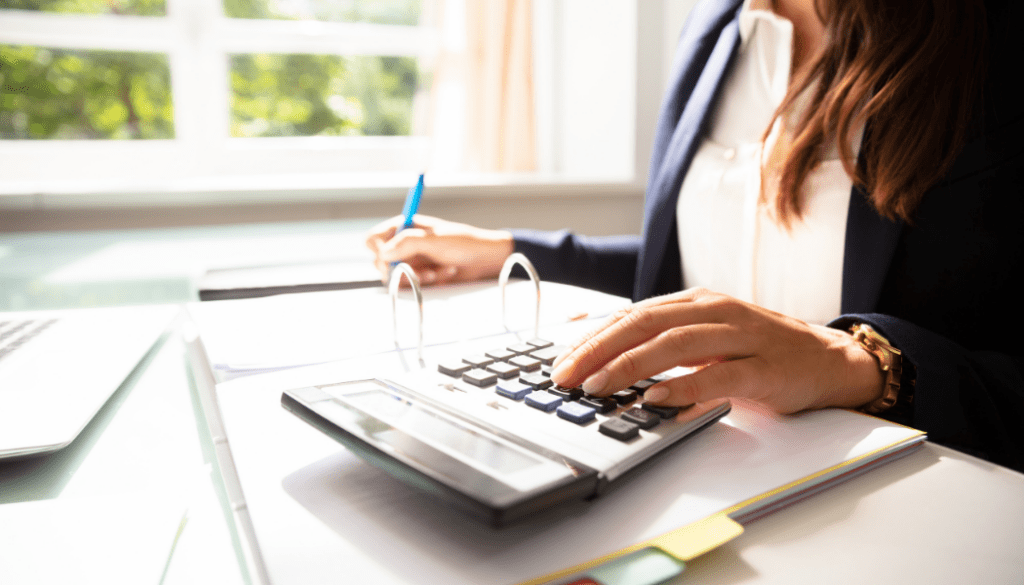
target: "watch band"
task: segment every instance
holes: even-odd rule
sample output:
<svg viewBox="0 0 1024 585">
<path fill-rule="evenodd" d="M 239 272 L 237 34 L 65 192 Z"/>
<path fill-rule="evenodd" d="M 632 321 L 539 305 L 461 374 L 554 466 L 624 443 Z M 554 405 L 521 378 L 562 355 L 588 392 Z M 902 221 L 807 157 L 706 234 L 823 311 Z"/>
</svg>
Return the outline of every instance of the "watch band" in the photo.
<svg viewBox="0 0 1024 585">
<path fill-rule="evenodd" d="M 901 352 L 890 344 L 888 340 L 877 332 L 869 325 L 865 323 L 859 323 L 852 326 L 849 331 L 860 345 L 877 359 L 882 370 L 886 376 L 883 396 L 860 409 L 871 414 L 876 414 L 886 411 L 895 405 L 900 394 L 902 367 L 902 359 Z"/>
</svg>

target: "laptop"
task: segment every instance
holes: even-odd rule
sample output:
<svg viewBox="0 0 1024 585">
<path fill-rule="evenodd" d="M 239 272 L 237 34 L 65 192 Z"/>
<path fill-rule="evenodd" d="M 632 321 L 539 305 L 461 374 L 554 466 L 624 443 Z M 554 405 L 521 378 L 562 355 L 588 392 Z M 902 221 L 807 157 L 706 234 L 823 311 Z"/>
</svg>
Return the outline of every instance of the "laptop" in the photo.
<svg viewBox="0 0 1024 585">
<path fill-rule="evenodd" d="M 21 312 L 0 312 L 0 460 L 52 453 L 70 444 L 76 438 L 168 329 L 178 312 L 177 306 L 129 307 Z"/>
</svg>

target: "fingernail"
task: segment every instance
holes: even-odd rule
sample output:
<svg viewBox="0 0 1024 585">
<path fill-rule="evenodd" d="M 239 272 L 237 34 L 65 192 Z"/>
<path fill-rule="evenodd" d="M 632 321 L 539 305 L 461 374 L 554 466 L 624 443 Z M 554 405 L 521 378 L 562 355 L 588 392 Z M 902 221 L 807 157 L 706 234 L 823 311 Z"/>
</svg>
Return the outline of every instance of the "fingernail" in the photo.
<svg viewBox="0 0 1024 585">
<path fill-rule="evenodd" d="M 450 266 L 445 268 L 444 272 L 447 277 L 451 277 L 455 275 L 457 271 L 457 267 L 453 266 Z"/>
<path fill-rule="evenodd" d="M 668 397 L 669 393 L 668 389 L 664 387 L 655 386 L 650 388 L 645 392 L 644 397 L 645 401 L 654 403 L 663 401 Z"/>
<path fill-rule="evenodd" d="M 593 394 L 604 390 L 607 385 L 609 378 L 609 372 L 606 370 L 601 370 L 585 380 L 582 386 L 585 393 Z"/>
<path fill-rule="evenodd" d="M 557 381 L 564 380 L 572 366 L 573 362 L 569 360 L 561 361 L 556 360 L 553 364 L 553 368 L 551 377 Z"/>
</svg>

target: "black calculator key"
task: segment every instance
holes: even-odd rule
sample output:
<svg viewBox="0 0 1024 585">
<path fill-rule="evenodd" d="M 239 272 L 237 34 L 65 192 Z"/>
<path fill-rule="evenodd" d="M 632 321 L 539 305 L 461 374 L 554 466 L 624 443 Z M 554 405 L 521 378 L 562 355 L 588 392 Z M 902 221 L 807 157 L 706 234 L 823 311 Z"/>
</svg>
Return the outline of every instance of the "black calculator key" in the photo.
<svg viewBox="0 0 1024 585">
<path fill-rule="evenodd" d="M 438 371 L 449 376 L 458 378 L 470 370 L 473 369 L 471 365 L 461 362 L 450 361 L 438 364 Z"/>
<path fill-rule="evenodd" d="M 485 352 L 485 356 L 489 357 L 496 361 L 507 361 L 512 358 L 518 355 L 506 349 L 498 348 L 500 349 L 495 349 Z"/>
<path fill-rule="evenodd" d="M 647 403 L 641 405 L 642 409 L 652 412 L 664 419 L 674 418 L 679 412 L 679 407 L 669 406 L 657 406 Z"/>
<path fill-rule="evenodd" d="M 479 369 L 473 369 L 463 374 L 462 379 L 465 381 L 475 386 L 482 387 L 493 385 L 497 380 L 497 376 L 494 374 L 485 370 Z"/>
<path fill-rule="evenodd" d="M 536 373 L 534 374 L 524 374 L 520 375 L 519 381 L 530 386 L 536 390 L 542 390 L 550 388 L 554 383 L 548 377 L 542 374 Z"/>
<path fill-rule="evenodd" d="M 646 430 L 650 429 L 658 425 L 661 417 L 657 414 L 638 407 L 633 407 L 621 415 L 621 418 L 630 422 L 634 422 L 642 428 Z"/>
<path fill-rule="evenodd" d="M 619 404 L 623 405 L 633 403 L 638 397 L 637 391 L 631 389 L 628 389 L 614 393 L 610 397 Z"/>
<path fill-rule="evenodd" d="M 526 395 L 525 399 L 525 403 L 530 406 L 546 412 L 550 412 L 560 406 L 564 402 L 561 398 L 547 392 L 542 392 L 538 391 Z"/>
<path fill-rule="evenodd" d="M 486 356 L 480 355 L 475 355 L 462 358 L 462 361 L 469 364 L 475 368 L 483 368 L 495 362 L 493 359 Z"/>
<path fill-rule="evenodd" d="M 622 441 L 627 441 L 639 435 L 640 425 L 621 418 L 610 418 L 600 424 L 598 429 L 601 433 Z"/>
<path fill-rule="evenodd" d="M 567 388 L 555 385 L 548 389 L 549 392 L 561 398 L 566 401 L 573 401 L 578 400 L 584 396 L 584 393 L 582 389 L 578 387 L 572 388 Z"/>
<path fill-rule="evenodd" d="M 538 360 L 525 355 L 521 355 L 507 361 L 509 364 L 519 368 L 523 371 L 530 372 L 539 370 L 541 366 L 541 362 Z"/>
<path fill-rule="evenodd" d="M 495 362 L 485 367 L 485 369 L 495 374 L 500 378 L 507 379 L 515 378 L 519 373 L 519 368 L 503 362 Z"/>
<path fill-rule="evenodd" d="M 526 343 L 538 349 L 550 347 L 554 345 L 553 342 L 537 338 L 529 340 Z"/>
<path fill-rule="evenodd" d="M 645 391 L 657 382 L 649 379 L 644 379 L 638 381 L 630 386 L 630 388 L 637 391 L 641 395 L 643 395 Z"/>
<path fill-rule="evenodd" d="M 518 355 L 527 354 L 537 349 L 535 346 L 530 345 L 526 343 L 520 343 L 518 344 L 514 344 L 507 346 L 507 349 L 517 354 Z"/>
<path fill-rule="evenodd" d="M 552 346 L 531 352 L 529 355 L 539 360 L 545 364 L 548 365 L 552 364 L 555 359 L 561 354 L 564 348 L 560 346 Z"/>
<path fill-rule="evenodd" d="M 581 425 L 589 422 L 595 418 L 596 414 L 596 410 L 576 402 L 566 402 L 557 408 L 556 413 L 559 417 Z"/>
<path fill-rule="evenodd" d="M 580 403 L 596 409 L 599 413 L 604 414 L 616 410 L 619 404 L 614 400 L 610 398 L 594 397 L 581 398 Z"/>
</svg>

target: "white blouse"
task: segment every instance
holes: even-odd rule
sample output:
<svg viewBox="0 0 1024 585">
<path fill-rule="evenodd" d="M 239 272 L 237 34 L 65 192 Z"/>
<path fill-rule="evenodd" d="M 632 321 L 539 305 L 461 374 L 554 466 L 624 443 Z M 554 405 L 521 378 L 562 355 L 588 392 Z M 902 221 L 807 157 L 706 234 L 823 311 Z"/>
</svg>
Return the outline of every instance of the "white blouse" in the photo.
<svg viewBox="0 0 1024 585">
<path fill-rule="evenodd" d="M 793 218 L 789 231 L 773 219 L 774 203 L 759 204 L 761 182 L 760 163 L 773 144 L 780 128 L 777 122 L 765 146 L 761 141 L 772 115 L 785 96 L 790 80 L 793 30 L 791 22 L 772 13 L 768 0 L 746 0 L 739 16 L 741 43 L 710 122 L 709 132 L 695 156 L 682 185 L 676 212 L 684 282 L 687 287 L 702 286 L 809 322 L 822 324 L 840 315 L 843 255 L 847 214 L 852 185 L 834 148 L 808 177 L 803 187 L 806 195 L 802 218 Z"/>
</svg>

